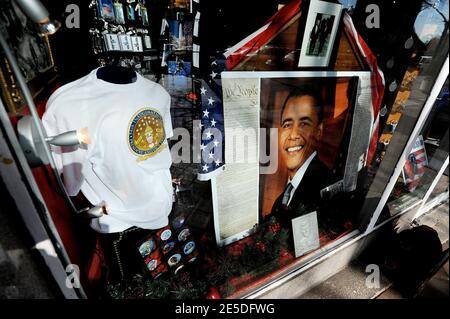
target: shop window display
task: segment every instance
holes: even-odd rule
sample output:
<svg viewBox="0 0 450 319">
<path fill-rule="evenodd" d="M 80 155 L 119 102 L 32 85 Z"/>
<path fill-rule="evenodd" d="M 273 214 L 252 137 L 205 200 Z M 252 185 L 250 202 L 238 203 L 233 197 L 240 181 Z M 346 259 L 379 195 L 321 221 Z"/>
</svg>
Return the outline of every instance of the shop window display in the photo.
<svg viewBox="0 0 450 319">
<path fill-rule="evenodd" d="M 68 62 L 60 50 L 55 63 L 61 62 L 61 82 L 49 84 L 39 106 L 46 131 L 51 136 L 88 125 L 93 143 L 68 155 L 65 149 L 55 150 L 66 188 L 78 210 L 104 204 L 104 216 L 86 221 L 65 211 L 71 217 L 63 221 L 53 212 L 62 240 L 72 259 L 83 265 L 82 282 L 97 298 L 234 298 L 247 296 L 333 249 L 365 228 L 373 210 L 364 210 L 366 197 L 389 151 L 390 142 L 401 122 L 413 85 L 421 85 L 421 103 L 428 92 L 441 62 L 442 51 L 448 41 L 448 0 L 431 7 L 427 1 L 401 4 L 409 9 L 403 21 L 391 21 L 400 3 L 380 4 L 382 29 L 371 29 L 365 26 L 367 1 L 288 1 L 278 10 L 276 1 L 252 12 L 247 22 L 233 19 L 232 4 L 213 4 L 195 1 L 93 1 L 89 9 L 88 33 L 91 45 L 88 59 L 91 73 L 87 77 L 68 75 Z M 426 124 L 418 138 L 388 205 L 405 194 L 418 194 L 428 176 L 424 164 L 431 165 L 436 147 L 445 139 L 443 131 L 448 93 L 444 90 L 436 107 L 436 122 Z M 71 103 L 79 105 L 68 114 L 54 114 L 56 100 L 66 107 Z M 42 166 L 33 169 L 42 191 L 47 182 Z M 102 98 L 91 91 L 102 78 L 108 88 Z M 46 197 L 48 206 L 64 207 L 57 193 L 54 198 Z M 150 224 L 146 218 L 159 214 L 161 222 Z M 25 106 L 17 112 L 10 110 L 11 117 L 27 114 Z M 124 165 L 123 152 L 137 158 Z M 109 218 L 118 218 L 119 224 L 100 223 Z M 80 101 L 90 95 L 95 106 Z M 54 38 L 57 49 L 65 40 Z M 114 104 L 117 108 L 105 106 L 103 113 L 101 103 Z M 134 76 L 126 79 L 122 77 L 124 71 Z M 76 124 L 71 117 L 85 119 Z M 392 53 L 384 42 L 392 43 Z M 94 106 L 99 115 L 92 118 Z M 72 159 L 82 153 L 88 157 Z M 151 201 L 148 207 L 137 204 Z M 66 96 L 64 90 L 75 92 Z M 240 162 L 240 150 L 245 154 Z"/>
</svg>

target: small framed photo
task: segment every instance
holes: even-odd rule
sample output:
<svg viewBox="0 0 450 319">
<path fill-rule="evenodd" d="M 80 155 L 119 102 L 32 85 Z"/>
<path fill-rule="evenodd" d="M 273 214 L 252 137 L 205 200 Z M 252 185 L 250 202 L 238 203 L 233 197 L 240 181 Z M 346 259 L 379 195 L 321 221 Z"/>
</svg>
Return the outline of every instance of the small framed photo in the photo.
<svg viewBox="0 0 450 319">
<path fill-rule="evenodd" d="M 111 22 L 115 22 L 114 7 L 112 0 L 98 0 L 98 8 L 100 16 L 107 21 Z"/>
<path fill-rule="evenodd" d="M 420 186 L 421 178 L 425 175 L 428 164 L 428 160 L 427 156 L 424 142 L 423 138 L 420 134 L 416 140 L 411 151 L 406 160 L 404 166 L 402 170 L 403 179 L 406 189 L 410 192 L 414 192 L 416 188 Z"/>
<path fill-rule="evenodd" d="M 305 30 L 303 37 L 298 67 L 326 67 L 328 66 L 333 49 L 342 9 L 342 5 L 318 0 L 311 0 L 309 7 Z"/>
<path fill-rule="evenodd" d="M 291 220 L 293 233 L 295 256 L 297 258 L 320 247 L 319 235 L 318 220 L 316 211 L 297 217 Z"/>
</svg>

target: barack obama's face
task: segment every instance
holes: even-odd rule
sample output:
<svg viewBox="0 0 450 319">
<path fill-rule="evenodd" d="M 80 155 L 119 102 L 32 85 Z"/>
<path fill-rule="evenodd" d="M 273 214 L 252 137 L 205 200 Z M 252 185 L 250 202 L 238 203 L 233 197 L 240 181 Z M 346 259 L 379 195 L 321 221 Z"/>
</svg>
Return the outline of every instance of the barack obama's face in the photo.
<svg viewBox="0 0 450 319">
<path fill-rule="evenodd" d="M 281 117 L 281 132 L 279 136 L 279 146 L 282 158 L 287 167 L 289 177 L 292 179 L 297 171 L 317 148 L 318 142 L 322 136 L 322 124 L 318 114 L 317 100 L 312 96 L 308 95 L 290 97 L 286 104 Z"/>
</svg>

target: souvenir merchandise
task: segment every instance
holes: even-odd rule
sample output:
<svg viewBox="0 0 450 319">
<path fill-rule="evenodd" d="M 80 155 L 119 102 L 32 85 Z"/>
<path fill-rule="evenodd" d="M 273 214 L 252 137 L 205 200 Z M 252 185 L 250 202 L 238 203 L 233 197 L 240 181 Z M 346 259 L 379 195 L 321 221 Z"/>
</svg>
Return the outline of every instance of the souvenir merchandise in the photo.
<svg viewBox="0 0 450 319">
<path fill-rule="evenodd" d="M 86 76 L 60 88 L 50 97 L 42 122 L 48 134 L 55 135 L 65 131 L 87 127 L 91 135 L 97 137 L 88 149 L 75 149 L 70 152 L 65 148 L 55 147 L 53 153 L 60 172 L 64 174 L 64 181 L 69 193 L 74 196 L 81 190 L 85 197 L 94 205 L 105 202 L 107 206 L 107 215 L 92 220 L 91 225 L 95 230 L 104 233 L 121 231 L 133 226 L 148 229 L 157 229 L 168 225 L 168 216 L 171 210 L 173 192 L 169 168 L 172 162 L 166 139 L 172 135 L 172 127 L 170 115 L 170 96 L 159 84 L 152 82 L 137 74 L 135 82 L 124 84 L 111 83 L 98 78 L 97 73 L 99 69 L 95 69 Z"/>
</svg>

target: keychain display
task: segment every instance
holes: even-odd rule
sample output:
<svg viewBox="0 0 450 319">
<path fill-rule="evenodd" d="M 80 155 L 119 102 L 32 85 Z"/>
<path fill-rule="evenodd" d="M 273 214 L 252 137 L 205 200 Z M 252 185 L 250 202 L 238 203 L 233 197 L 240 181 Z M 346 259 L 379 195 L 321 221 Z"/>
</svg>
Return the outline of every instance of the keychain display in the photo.
<svg viewBox="0 0 450 319">
<path fill-rule="evenodd" d="M 140 36 L 131 36 L 131 40 L 134 53 L 135 52 L 143 52 L 143 48 L 142 39 Z"/>
<path fill-rule="evenodd" d="M 133 51 L 132 41 L 131 40 L 131 36 L 127 34 L 119 34 L 118 37 L 120 45 L 120 50 L 123 51 Z"/>
<path fill-rule="evenodd" d="M 135 18 L 138 24 L 141 25 L 143 24 L 142 7 L 143 5 L 141 0 L 138 0 L 138 1 L 135 7 Z"/>
<path fill-rule="evenodd" d="M 89 33 L 91 37 L 92 49 L 95 55 L 103 51 L 103 38 L 99 30 L 94 28 L 89 29 Z"/>
<path fill-rule="evenodd" d="M 115 21 L 114 8 L 112 1 L 113 0 L 98 0 L 98 8 L 100 17 L 107 21 L 113 22 Z"/>
<path fill-rule="evenodd" d="M 117 1 L 114 2 L 114 8 L 115 22 L 119 24 L 125 24 L 125 17 L 122 3 L 117 0 Z"/>
<path fill-rule="evenodd" d="M 134 22 L 136 20 L 135 11 L 134 6 L 133 8 L 132 3 L 134 3 L 137 1 L 133 0 L 127 0 L 126 13 L 127 20 L 130 22 Z"/>
<path fill-rule="evenodd" d="M 104 66 L 114 62 L 114 64 L 130 67 L 142 75 L 152 75 L 153 61 L 159 59 L 152 46 L 152 42 L 148 28 L 149 22 L 146 1 L 142 0 L 128 0 L 124 1 L 120 0 L 93 0 L 89 7 L 93 12 L 95 18 L 89 32 L 91 39 L 92 47 L 92 51 L 97 56 L 97 62 L 99 66 Z M 117 53 L 124 53 L 124 55 L 117 55 Z"/>
<path fill-rule="evenodd" d="M 118 35 L 116 34 L 111 34 L 107 33 L 103 35 L 104 43 L 105 41 L 105 46 L 107 51 L 121 51 L 121 48 Z"/>
<path fill-rule="evenodd" d="M 160 37 L 155 29 L 160 27 L 150 22 L 152 12 L 148 11 L 152 2 L 145 0 L 92 0 L 89 5 L 94 19 L 89 31 L 92 45 L 92 51 L 97 57 L 97 66 L 104 66 L 110 64 L 117 65 L 124 64 L 147 78 L 158 80 L 161 72 L 173 75 L 190 77 L 193 70 L 189 51 L 192 49 L 192 13 L 186 10 L 189 6 L 189 1 L 169 1 L 176 9 L 171 12 L 166 11 L 167 15 L 163 20 Z M 167 5 L 164 10 L 171 10 Z M 155 40 L 151 34 L 155 34 Z M 156 71 L 158 75 L 154 76 Z"/>
<path fill-rule="evenodd" d="M 109 23 L 113 23 L 121 25 L 127 25 L 128 27 L 135 26 L 133 27 L 143 26 L 147 27 L 150 25 L 149 18 L 148 10 L 145 1 L 127 0 L 124 4 L 119 0 L 95 0 L 97 14 L 99 19 L 103 20 Z"/>
<path fill-rule="evenodd" d="M 144 50 L 148 50 L 152 49 L 152 44 L 150 36 L 148 34 L 148 30 L 143 30 L 143 48 Z"/>
<path fill-rule="evenodd" d="M 147 9 L 145 5 L 145 2 L 142 3 L 140 7 L 141 8 L 142 24 L 144 26 L 149 26 L 149 21 Z"/>
</svg>

